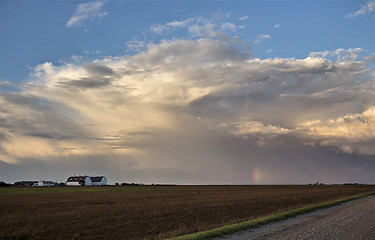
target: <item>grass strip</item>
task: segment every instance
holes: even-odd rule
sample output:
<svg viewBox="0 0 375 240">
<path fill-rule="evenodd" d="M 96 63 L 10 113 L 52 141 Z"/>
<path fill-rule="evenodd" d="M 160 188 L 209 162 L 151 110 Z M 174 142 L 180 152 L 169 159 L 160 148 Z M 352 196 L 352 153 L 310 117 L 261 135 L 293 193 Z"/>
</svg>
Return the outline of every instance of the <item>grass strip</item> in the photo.
<svg viewBox="0 0 375 240">
<path fill-rule="evenodd" d="M 375 192 L 371 192 L 369 193 L 361 194 L 332 201 L 313 205 L 300 208 L 267 216 L 246 221 L 217 228 L 204 231 L 176 237 L 167 239 L 168 240 L 196 240 L 211 239 L 215 237 L 219 237 L 231 234 L 240 231 L 252 228 L 258 227 L 258 226 L 278 221 L 306 213 L 319 209 L 330 207 L 336 205 L 349 201 L 361 198 L 372 195 L 375 195 Z"/>
</svg>

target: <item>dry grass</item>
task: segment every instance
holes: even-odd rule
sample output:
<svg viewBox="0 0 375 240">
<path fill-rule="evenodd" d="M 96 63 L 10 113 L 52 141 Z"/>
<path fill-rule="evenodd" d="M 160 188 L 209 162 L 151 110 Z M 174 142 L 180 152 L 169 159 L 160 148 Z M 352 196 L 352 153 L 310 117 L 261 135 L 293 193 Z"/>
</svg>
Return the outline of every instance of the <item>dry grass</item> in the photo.
<svg viewBox="0 0 375 240">
<path fill-rule="evenodd" d="M 117 187 L 49 188 L 40 188 L 34 193 L 28 193 L 28 189 L 15 188 L 4 190 L 0 197 L 0 238 L 5 239 L 160 239 L 204 230 L 275 213 L 367 192 L 375 192 L 375 186 L 363 185 L 365 186 L 161 186 L 145 187 L 121 186 Z"/>
</svg>

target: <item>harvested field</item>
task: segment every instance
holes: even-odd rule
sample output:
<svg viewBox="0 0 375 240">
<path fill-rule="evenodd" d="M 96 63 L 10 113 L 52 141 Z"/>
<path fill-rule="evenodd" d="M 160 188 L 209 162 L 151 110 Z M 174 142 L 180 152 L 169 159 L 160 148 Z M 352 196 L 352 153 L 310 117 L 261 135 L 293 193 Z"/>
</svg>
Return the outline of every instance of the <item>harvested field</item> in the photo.
<svg viewBox="0 0 375 240">
<path fill-rule="evenodd" d="M 375 191 L 374 185 L 296 186 L 281 186 L 144 186 L 68 187 L 23 188 L 13 187 L 0 189 L 0 238 L 5 239 L 160 239 L 204 230 L 283 211 L 363 193 Z"/>
</svg>

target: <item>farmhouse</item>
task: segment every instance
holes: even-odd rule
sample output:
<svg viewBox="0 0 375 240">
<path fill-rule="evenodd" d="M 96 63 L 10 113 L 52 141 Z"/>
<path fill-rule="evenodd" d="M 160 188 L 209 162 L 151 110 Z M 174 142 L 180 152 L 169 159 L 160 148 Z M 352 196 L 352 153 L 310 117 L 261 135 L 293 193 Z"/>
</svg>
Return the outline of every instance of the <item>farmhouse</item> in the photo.
<svg viewBox="0 0 375 240">
<path fill-rule="evenodd" d="M 45 181 L 43 180 L 38 182 L 38 186 L 57 186 L 58 184 L 57 182 L 49 181 Z"/>
<path fill-rule="evenodd" d="M 106 185 L 107 183 L 106 177 L 104 176 L 72 176 L 67 179 L 66 185 L 71 186 L 91 186 Z"/>
</svg>

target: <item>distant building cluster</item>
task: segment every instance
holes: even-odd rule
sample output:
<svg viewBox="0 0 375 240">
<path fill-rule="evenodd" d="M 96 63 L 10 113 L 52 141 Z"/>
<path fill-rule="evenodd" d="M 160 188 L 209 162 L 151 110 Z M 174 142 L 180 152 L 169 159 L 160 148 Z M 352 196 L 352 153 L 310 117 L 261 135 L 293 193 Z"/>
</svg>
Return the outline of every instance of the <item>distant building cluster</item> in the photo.
<svg viewBox="0 0 375 240">
<path fill-rule="evenodd" d="M 107 181 L 105 176 L 93 176 L 95 177 L 89 176 L 72 176 L 70 177 L 69 177 L 66 183 L 66 185 L 71 186 L 79 186 L 77 185 L 86 186 L 96 186 L 107 185 Z"/>
<path fill-rule="evenodd" d="M 69 177 L 65 183 L 64 182 L 58 183 L 59 182 L 40 180 L 42 181 L 23 181 L 15 182 L 14 185 L 19 186 L 100 186 L 107 185 L 107 180 L 105 176 L 88 176 L 84 175 L 86 176 L 73 176 Z"/>
</svg>

